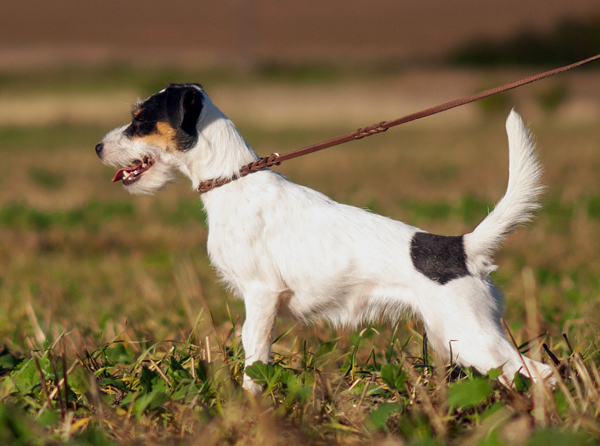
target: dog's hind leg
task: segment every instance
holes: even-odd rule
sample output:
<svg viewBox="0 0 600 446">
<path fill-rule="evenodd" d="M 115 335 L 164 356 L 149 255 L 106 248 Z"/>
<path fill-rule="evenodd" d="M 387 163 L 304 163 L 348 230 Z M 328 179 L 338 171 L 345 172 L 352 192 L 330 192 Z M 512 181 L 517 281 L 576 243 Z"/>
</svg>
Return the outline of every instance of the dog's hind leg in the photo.
<svg viewBox="0 0 600 446">
<path fill-rule="evenodd" d="M 274 327 L 277 315 L 278 297 L 279 292 L 274 292 L 259 284 L 244 292 L 244 299 L 246 311 L 246 319 L 242 328 L 242 341 L 245 352 L 245 368 L 258 361 L 265 363 L 269 362 Z M 243 388 L 256 395 L 262 394 L 262 387 L 254 382 L 248 375 L 244 374 L 243 383 Z"/>
<path fill-rule="evenodd" d="M 500 322 L 502 306 L 501 295 L 491 284 L 469 277 L 465 277 L 448 283 L 439 289 L 428 305 L 422 307 L 421 311 L 430 343 L 437 352 L 447 359 L 452 351 L 452 361 L 466 367 L 473 367 L 481 373 L 486 373 L 491 369 L 502 367 L 502 381 L 506 384 L 511 384 L 517 372 L 535 379 L 539 378 L 553 380 L 551 367 L 522 356 L 508 339 Z"/>
</svg>

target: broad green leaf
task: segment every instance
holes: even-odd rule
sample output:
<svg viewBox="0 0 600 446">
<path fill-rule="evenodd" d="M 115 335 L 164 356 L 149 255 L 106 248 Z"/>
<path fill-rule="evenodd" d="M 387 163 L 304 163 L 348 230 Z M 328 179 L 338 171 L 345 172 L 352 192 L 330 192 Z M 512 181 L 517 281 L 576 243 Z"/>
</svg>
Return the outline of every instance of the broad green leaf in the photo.
<svg viewBox="0 0 600 446">
<path fill-rule="evenodd" d="M 530 446 L 581 446 L 593 444 L 598 444 L 591 441 L 591 440 L 586 433 L 581 431 L 577 432 L 562 432 L 551 429 L 545 429 L 547 430 L 536 431 L 526 444 Z"/>
<path fill-rule="evenodd" d="M 499 434 L 499 429 L 497 429 L 492 432 L 483 438 L 478 444 L 478 446 L 506 446 L 506 443 L 500 439 Z"/>
<path fill-rule="evenodd" d="M 34 386 L 40 384 L 40 376 L 34 361 L 32 358 L 23 362 L 12 374 L 12 378 L 17 389 L 22 393 L 29 393 Z M 54 375 L 49 373 L 51 368 L 50 362 L 47 357 L 41 357 L 39 360 L 40 367 L 47 378 Z"/>
<path fill-rule="evenodd" d="M 170 359 L 169 366 L 167 371 L 167 375 L 172 381 L 174 386 L 181 382 L 185 380 L 189 380 L 192 378 L 189 372 L 183 368 L 183 366 L 172 356 L 168 359 Z"/>
<path fill-rule="evenodd" d="M 104 353 L 109 360 L 114 364 L 123 363 L 125 364 L 133 362 L 133 354 L 127 351 L 126 347 L 122 342 L 114 343 L 111 347 L 105 349 Z"/>
<path fill-rule="evenodd" d="M 153 392 L 153 397 L 151 401 L 149 409 L 152 410 L 163 406 L 165 402 L 167 402 L 170 398 L 168 394 L 163 392 Z"/>
<path fill-rule="evenodd" d="M 116 379 L 112 377 L 109 376 L 109 377 L 99 380 L 99 386 L 101 387 L 109 385 L 119 389 L 124 389 L 126 388 L 126 384 L 120 379 Z"/>
<path fill-rule="evenodd" d="M 470 407 L 478 405 L 491 395 L 493 388 L 489 380 L 485 378 L 476 378 L 459 382 L 453 385 L 448 392 L 448 401 L 451 406 Z"/>
<path fill-rule="evenodd" d="M 201 360 L 198 360 L 197 364 L 196 365 L 196 375 L 199 380 L 205 383 L 208 379 L 208 364 Z"/>
<path fill-rule="evenodd" d="M 280 375 L 280 380 L 285 387 L 289 389 L 291 389 L 302 384 L 300 380 L 292 371 L 288 370 L 283 370 Z"/>
<path fill-rule="evenodd" d="M 141 371 L 139 378 L 140 387 L 141 387 L 144 393 L 149 393 L 152 389 L 153 379 L 159 376 L 157 372 L 151 370 L 145 366 L 142 366 Z"/>
<path fill-rule="evenodd" d="M 302 372 L 299 376 L 300 381 L 306 386 L 311 388 L 314 384 L 314 380 L 315 378 L 314 374 L 307 372 Z"/>
<path fill-rule="evenodd" d="M 513 384 L 516 390 L 520 392 L 524 392 L 528 390 L 530 388 L 531 384 L 531 380 L 518 372 L 516 374 L 515 372 L 514 380 Z"/>
<path fill-rule="evenodd" d="M 137 399 L 134 404 L 134 410 L 136 414 L 140 415 L 148 409 L 151 410 L 161 406 L 167 401 L 169 400 L 169 395 L 164 392 L 155 390 L 147 394 L 142 396 Z"/>
<path fill-rule="evenodd" d="M 558 387 L 554 392 L 554 401 L 555 399 L 556 408 L 558 412 L 561 416 L 566 416 L 566 413 L 567 415 L 569 409 L 569 405 L 565 396 L 562 391 Z"/>
<path fill-rule="evenodd" d="M 504 403 L 500 402 L 498 402 L 491 405 L 487 406 L 485 410 L 479 415 L 482 420 L 493 415 L 500 410 L 501 410 L 506 407 Z"/>
<path fill-rule="evenodd" d="M 38 421 L 42 426 L 46 427 L 54 425 L 58 423 L 60 419 L 60 415 L 56 410 L 52 409 L 47 409 L 38 417 Z"/>
<path fill-rule="evenodd" d="M 77 437 L 77 444 L 85 445 L 102 446 L 116 446 L 116 444 L 107 437 L 106 431 L 97 428 L 92 426 L 83 431 L 81 435 Z"/>
<path fill-rule="evenodd" d="M 245 373 L 255 382 L 260 385 L 266 385 L 271 388 L 277 380 L 281 372 L 281 367 L 276 367 L 270 364 L 265 364 L 259 361 L 253 364 L 245 369 Z"/>
<path fill-rule="evenodd" d="M 142 394 L 139 392 L 129 392 L 121 402 L 120 405 L 121 407 L 125 407 L 138 399 L 138 397 Z"/>
<path fill-rule="evenodd" d="M 381 429 L 385 427 L 387 421 L 392 413 L 396 411 L 400 411 L 402 408 L 400 404 L 395 403 L 393 404 L 382 404 L 375 410 L 370 414 L 370 421 L 372 422 L 376 429 Z"/>
<path fill-rule="evenodd" d="M 496 379 L 500 376 L 502 375 L 502 366 L 500 367 L 489 370 L 487 374 L 485 375 L 491 379 Z"/>
<path fill-rule="evenodd" d="M 71 390 L 80 395 L 84 394 L 89 391 L 89 382 L 88 373 L 82 366 L 77 366 L 71 373 L 68 378 L 68 383 Z"/>
<path fill-rule="evenodd" d="M 39 425 L 25 415 L 20 409 L 0 404 L 0 444 L 5 445 L 32 445 L 37 444 L 37 438 Z"/>
<path fill-rule="evenodd" d="M 19 364 L 23 361 L 23 358 L 19 358 L 7 351 L 0 355 L 0 370 L 11 370 L 15 368 Z"/>
<path fill-rule="evenodd" d="M 395 390 L 403 390 L 405 384 L 407 380 L 407 376 L 404 372 L 401 365 L 391 364 L 387 364 L 382 366 L 381 371 L 381 377 L 386 384 L 391 388 Z"/>
<path fill-rule="evenodd" d="M 330 353 L 335 350 L 336 345 L 335 343 L 331 341 L 327 341 L 327 342 L 322 343 L 318 348 L 316 353 L 315 354 L 316 357 L 320 357 L 320 356 L 329 354 Z"/>
</svg>

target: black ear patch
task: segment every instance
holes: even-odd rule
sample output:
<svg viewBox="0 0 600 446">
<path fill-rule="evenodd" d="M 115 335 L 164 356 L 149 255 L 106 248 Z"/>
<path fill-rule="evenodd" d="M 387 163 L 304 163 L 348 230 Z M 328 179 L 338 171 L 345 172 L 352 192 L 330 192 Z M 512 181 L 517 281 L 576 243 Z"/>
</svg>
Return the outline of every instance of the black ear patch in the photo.
<svg viewBox="0 0 600 446">
<path fill-rule="evenodd" d="M 169 123 L 175 130 L 179 129 L 191 135 L 197 136 L 196 124 L 202 109 L 202 93 L 196 87 L 185 84 L 171 84 L 166 90 L 166 106 Z"/>
<path fill-rule="evenodd" d="M 168 122 L 173 129 L 177 131 L 177 136 L 181 144 L 183 150 L 190 148 L 195 142 L 198 135 L 196 125 L 202 109 L 202 93 L 196 86 L 189 84 L 171 84 L 166 90 L 166 110 Z"/>
<path fill-rule="evenodd" d="M 430 279 L 443 285 L 451 280 L 469 275 L 466 265 L 466 256 L 462 236 L 446 236 L 436 235 L 424 232 L 416 232 L 412 239 L 410 253 L 413 264 L 416 269 Z"/>
</svg>

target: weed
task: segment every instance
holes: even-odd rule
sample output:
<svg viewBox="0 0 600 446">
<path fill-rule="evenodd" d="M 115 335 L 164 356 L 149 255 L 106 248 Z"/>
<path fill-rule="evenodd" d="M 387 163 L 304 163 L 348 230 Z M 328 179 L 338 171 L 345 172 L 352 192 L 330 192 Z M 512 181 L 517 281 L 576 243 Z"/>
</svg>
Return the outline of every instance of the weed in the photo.
<svg viewBox="0 0 600 446">
<path fill-rule="evenodd" d="M 425 358 L 415 355 L 410 338 L 399 351 L 394 348 L 397 330 L 370 329 L 340 337 L 335 332 L 329 336 L 336 341 L 322 341 L 309 348 L 306 343 L 286 342 L 286 337 L 295 330 L 288 330 L 274 342 L 274 364 L 255 363 L 245 371 L 256 382 L 265 388 L 264 396 L 257 401 L 242 391 L 239 385 L 243 368 L 243 352 L 234 331 L 221 340 L 222 349 L 207 339 L 217 339 L 202 317 L 200 323 L 208 336 L 205 343 L 172 340 L 155 343 L 131 340 L 126 331 L 115 340 L 90 351 L 85 348 L 65 355 L 65 343 L 80 343 L 84 340 L 67 335 L 31 353 L 31 358 L 25 359 L 4 350 L 2 364 L 0 421 L 5 426 L 0 431 L 11 444 L 30 444 L 32 434 L 44 445 L 58 438 L 93 444 L 127 444 L 142 439 L 157 441 L 166 436 L 192 442 L 194 438 L 210 438 L 214 445 L 235 438 L 242 442 L 268 441 L 262 444 L 280 444 L 281 436 L 262 437 L 268 432 L 280 432 L 291 444 L 353 444 L 357 440 L 369 443 L 383 435 L 401 441 L 476 441 L 494 437 L 499 445 L 514 434 L 511 420 L 524 417 L 532 427 L 524 433 L 530 444 L 538 444 L 560 428 L 559 440 L 577 443 L 599 439 L 595 420 L 599 412 L 600 377 L 594 360 L 574 352 L 563 358 L 556 391 L 516 374 L 514 388 L 508 389 L 498 382 L 499 370 L 494 370 L 484 377 L 467 369 L 456 375 L 454 368 L 440 363 L 422 369 Z M 367 356 L 365 346 L 367 340 L 373 346 Z"/>
<path fill-rule="evenodd" d="M 202 207 L 187 185 L 174 185 L 155 197 L 131 197 L 109 182 L 114 172 L 101 168 L 92 147 L 107 129 L 69 124 L 29 128 L 0 128 L 0 149 L 4 158 L 0 183 L 0 443 L 20 445 L 69 444 L 265 444 L 305 445 L 310 444 L 580 444 L 600 441 L 600 398 L 598 317 L 600 201 L 594 188 L 598 183 L 598 126 L 583 124 L 575 129 L 555 125 L 549 113 L 538 135 L 546 172 L 547 196 L 534 224 L 511 235 L 496 257 L 500 267 L 493 277 L 506 293 L 509 327 L 527 355 L 538 355 L 544 342 L 560 361 L 555 391 L 518 376 L 511 390 L 499 384 L 497 370 L 485 376 L 447 364 L 424 346 L 422 326 L 408 318 L 392 328 L 372 325 L 359 332 L 335 331 L 319 323 L 302 328 L 283 320 L 277 328 L 271 363 L 251 365 L 246 372 L 266 389 L 258 400 L 241 391 L 244 353 L 239 334 L 243 319 L 243 303 L 228 296 L 209 264 L 205 249 L 207 235 Z M 501 119 L 491 112 L 477 128 L 404 128 L 381 139 L 335 149 L 280 168 L 295 181 L 320 189 L 335 199 L 365 206 L 371 211 L 400 218 L 432 232 L 454 234 L 468 232 L 487 214 L 506 186 L 506 151 Z M 14 93 L 34 86 L 56 91 L 101 91 L 124 87 L 151 94 L 167 80 L 202 79 L 207 84 L 230 81 L 236 74 L 143 71 L 117 65 L 96 71 L 50 72 L 42 83 L 40 72 L 0 79 Z M 307 144 L 337 134 L 331 129 L 273 129 L 249 127 L 242 131 L 264 153 Z M 292 82 L 302 85 L 344 78 L 335 70 L 311 72 L 273 66 L 246 82 Z M 525 267 L 534 286 L 525 288 Z M 527 325 L 536 320 L 540 331 Z"/>
</svg>

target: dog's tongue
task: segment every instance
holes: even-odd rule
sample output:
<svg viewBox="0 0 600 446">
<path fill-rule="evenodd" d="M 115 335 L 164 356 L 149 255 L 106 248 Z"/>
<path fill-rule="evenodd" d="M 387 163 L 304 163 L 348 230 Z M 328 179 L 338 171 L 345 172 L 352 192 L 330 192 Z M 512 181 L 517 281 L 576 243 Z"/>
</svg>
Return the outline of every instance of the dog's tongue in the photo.
<svg viewBox="0 0 600 446">
<path fill-rule="evenodd" d="M 120 181 L 128 177 L 129 173 L 141 167 L 144 161 L 138 160 L 126 167 L 119 169 L 112 180 L 112 182 L 115 182 Z"/>
</svg>

